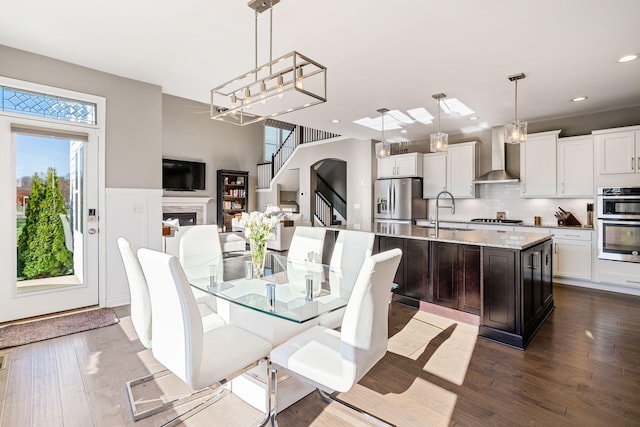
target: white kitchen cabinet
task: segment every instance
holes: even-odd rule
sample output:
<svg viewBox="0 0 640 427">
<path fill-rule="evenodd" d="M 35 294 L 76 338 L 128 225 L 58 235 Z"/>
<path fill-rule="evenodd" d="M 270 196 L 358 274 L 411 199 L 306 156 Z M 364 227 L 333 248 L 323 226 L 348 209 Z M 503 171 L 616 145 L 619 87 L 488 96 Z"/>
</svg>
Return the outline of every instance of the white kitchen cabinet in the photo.
<svg viewBox="0 0 640 427">
<path fill-rule="evenodd" d="M 441 152 L 437 153 L 425 154 L 423 158 L 423 198 L 428 199 L 432 199 L 436 198 L 437 194 L 442 191 L 447 190 L 447 153 Z"/>
<path fill-rule="evenodd" d="M 591 254 L 592 246 L 592 230 L 587 230 L 554 229 L 553 248 L 553 277 L 572 279 L 591 280 L 592 276 L 592 258 Z"/>
<path fill-rule="evenodd" d="M 521 196 L 526 198 L 529 197 L 543 197 L 556 196 L 556 147 L 558 136 L 560 130 L 527 135 L 527 142 L 520 144 L 521 153 L 520 157 L 521 169 Z"/>
<path fill-rule="evenodd" d="M 593 166 L 594 162 L 593 145 L 593 137 L 590 135 L 565 138 L 559 138 L 557 142 L 557 196 L 562 197 L 593 197 L 594 191 L 594 181 Z"/>
<path fill-rule="evenodd" d="M 597 154 L 597 167 L 598 173 L 602 175 L 611 174 L 617 174 L 640 173 L 640 131 L 634 131 L 630 130 L 626 131 L 613 132 L 598 134 L 594 131 Z"/>
<path fill-rule="evenodd" d="M 425 154 L 423 160 L 424 169 L 423 182 L 423 198 L 435 198 L 439 192 L 445 190 L 451 192 L 455 198 L 471 198 L 475 197 L 475 184 L 472 184 L 476 177 L 476 147 L 477 141 L 462 143 L 449 145 L 447 153 L 437 153 Z"/>
<path fill-rule="evenodd" d="M 422 175 L 423 162 L 421 153 L 408 153 L 406 154 L 402 154 L 390 156 L 382 159 L 378 159 L 378 179 L 385 178 L 412 177 L 421 177 Z"/>
<path fill-rule="evenodd" d="M 475 184 L 472 184 L 476 177 L 476 141 L 472 142 L 455 144 L 448 146 L 447 176 L 448 188 L 455 198 L 475 198 Z"/>
</svg>

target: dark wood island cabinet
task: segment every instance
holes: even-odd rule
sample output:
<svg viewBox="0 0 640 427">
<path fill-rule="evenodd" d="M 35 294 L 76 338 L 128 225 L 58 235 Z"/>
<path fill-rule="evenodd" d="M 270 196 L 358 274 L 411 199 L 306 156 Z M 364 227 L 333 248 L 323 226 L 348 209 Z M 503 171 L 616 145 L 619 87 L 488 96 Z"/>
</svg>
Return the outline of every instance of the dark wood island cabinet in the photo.
<svg viewBox="0 0 640 427">
<path fill-rule="evenodd" d="M 479 323 L 479 336 L 521 349 L 525 348 L 553 309 L 551 235 L 512 232 L 469 230 L 442 230 L 436 238 L 433 232 L 421 227 L 399 224 L 390 230 L 388 225 L 383 229 L 377 228 L 374 223 L 371 231 L 376 234 L 375 253 L 398 247 L 404 252 L 394 280 L 397 286 L 392 297 L 393 301 L 428 310 L 432 307 L 435 313 L 449 315 Z"/>
</svg>

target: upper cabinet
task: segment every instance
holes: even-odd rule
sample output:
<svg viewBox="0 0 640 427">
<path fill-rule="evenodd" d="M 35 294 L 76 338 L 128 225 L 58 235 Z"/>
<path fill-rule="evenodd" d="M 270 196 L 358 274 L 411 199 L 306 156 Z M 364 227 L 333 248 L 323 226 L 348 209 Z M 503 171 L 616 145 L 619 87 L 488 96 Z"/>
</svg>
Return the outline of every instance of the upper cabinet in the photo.
<svg viewBox="0 0 640 427">
<path fill-rule="evenodd" d="M 411 177 L 422 177 L 423 159 L 423 155 L 420 153 L 409 153 L 407 154 L 393 155 L 382 159 L 378 159 L 377 176 L 378 179 L 388 178 Z"/>
<path fill-rule="evenodd" d="M 557 196 L 570 198 L 573 197 L 593 197 L 594 191 L 594 184 L 593 161 L 594 157 L 593 148 L 593 137 L 591 135 L 565 138 L 559 138 L 557 142 Z"/>
<path fill-rule="evenodd" d="M 456 198 L 475 198 L 475 184 L 472 183 L 476 178 L 476 141 L 472 142 L 456 144 L 448 146 L 448 169 L 447 174 L 449 191 Z"/>
<path fill-rule="evenodd" d="M 520 161 L 521 167 L 521 197 L 543 197 L 556 196 L 556 147 L 558 136 L 560 130 L 527 135 L 527 142 L 520 145 L 521 153 Z"/>
<path fill-rule="evenodd" d="M 476 177 L 476 157 L 477 144 L 475 140 L 471 142 L 454 144 L 448 146 L 448 152 L 424 154 L 423 198 L 432 199 L 436 197 L 438 193 L 445 190 L 451 192 L 455 198 L 471 198 L 475 197 L 475 186 L 473 183 Z"/>
<path fill-rule="evenodd" d="M 594 175 L 593 170 L 594 158 L 593 139 L 591 135 L 563 138 L 558 138 L 559 130 L 529 135 L 527 141 L 521 145 L 521 197 L 557 197 L 566 198 L 593 197 L 594 191 Z"/>
<path fill-rule="evenodd" d="M 428 199 L 435 198 L 439 192 L 447 190 L 447 153 L 443 152 L 426 154 L 425 153 L 423 160 L 424 169 L 423 184 L 423 198 Z"/>
<path fill-rule="evenodd" d="M 609 131 L 606 133 L 598 133 L 594 132 L 597 152 L 597 169 L 599 174 L 617 174 L 640 173 L 640 130 L 629 130 L 617 132 Z"/>
</svg>

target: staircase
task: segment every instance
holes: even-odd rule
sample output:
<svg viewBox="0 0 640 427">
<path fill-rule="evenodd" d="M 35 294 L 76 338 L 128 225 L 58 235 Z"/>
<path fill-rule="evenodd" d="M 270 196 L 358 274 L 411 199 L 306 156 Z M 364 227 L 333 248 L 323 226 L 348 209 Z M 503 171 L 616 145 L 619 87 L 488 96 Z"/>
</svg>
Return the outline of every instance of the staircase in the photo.
<svg viewBox="0 0 640 427">
<path fill-rule="evenodd" d="M 322 226 L 339 225 L 343 222 L 337 219 L 337 217 L 334 205 L 330 202 L 320 192 L 316 190 L 315 193 L 315 208 L 314 217 L 320 222 Z"/>
<path fill-rule="evenodd" d="M 272 161 L 257 164 L 258 184 L 257 189 L 265 189 L 269 188 L 272 180 L 277 174 L 295 150 L 298 145 L 324 140 L 340 136 L 334 133 L 297 125 L 290 125 L 291 129 L 289 133 L 272 156 Z M 269 121 L 265 124 L 269 126 Z"/>
</svg>

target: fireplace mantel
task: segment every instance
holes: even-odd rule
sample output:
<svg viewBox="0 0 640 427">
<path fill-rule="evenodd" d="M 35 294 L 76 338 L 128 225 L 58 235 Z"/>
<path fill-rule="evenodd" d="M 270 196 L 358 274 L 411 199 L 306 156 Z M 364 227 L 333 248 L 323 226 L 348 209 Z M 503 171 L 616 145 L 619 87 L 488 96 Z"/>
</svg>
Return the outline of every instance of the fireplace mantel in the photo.
<svg viewBox="0 0 640 427">
<path fill-rule="evenodd" d="M 213 199 L 209 197 L 169 197 L 165 196 L 162 201 L 163 209 L 162 208 L 163 213 L 196 212 L 197 224 L 206 224 L 208 219 L 207 212 L 207 205 Z"/>
</svg>

